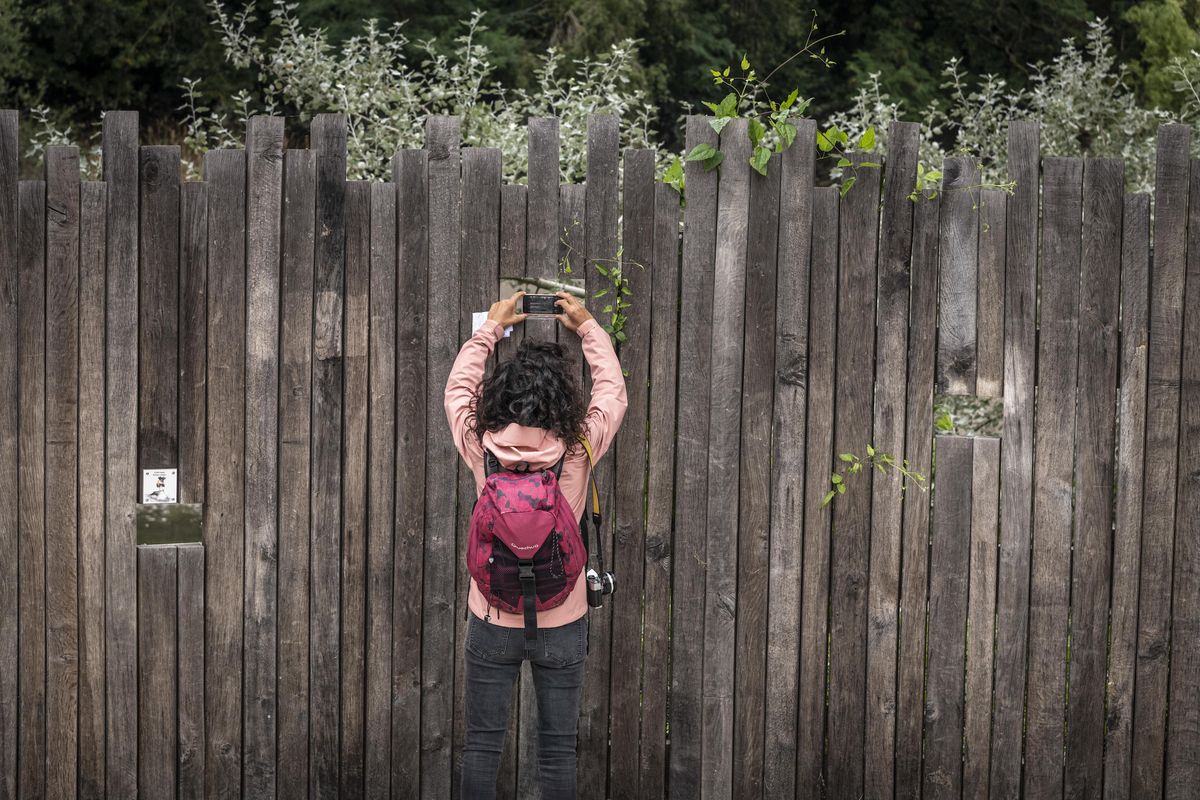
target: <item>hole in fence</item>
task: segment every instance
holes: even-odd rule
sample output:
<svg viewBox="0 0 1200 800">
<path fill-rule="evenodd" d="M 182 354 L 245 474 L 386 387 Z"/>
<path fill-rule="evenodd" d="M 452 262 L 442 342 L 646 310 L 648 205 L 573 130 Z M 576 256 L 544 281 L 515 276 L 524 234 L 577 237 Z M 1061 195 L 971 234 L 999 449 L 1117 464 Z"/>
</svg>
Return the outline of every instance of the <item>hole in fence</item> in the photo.
<svg viewBox="0 0 1200 800">
<path fill-rule="evenodd" d="M 137 545 L 160 545 L 198 543 L 202 542 L 203 522 L 202 504 L 158 503 L 136 504 Z"/>
<path fill-rule="evenodd" d="M 969 395 L 936 395 L 934 399 L 934 435 L 947 435 L 1000 437 L 1002 432 L 1003 410 L 1003 398 L 992 398 Z"/>
</svg>

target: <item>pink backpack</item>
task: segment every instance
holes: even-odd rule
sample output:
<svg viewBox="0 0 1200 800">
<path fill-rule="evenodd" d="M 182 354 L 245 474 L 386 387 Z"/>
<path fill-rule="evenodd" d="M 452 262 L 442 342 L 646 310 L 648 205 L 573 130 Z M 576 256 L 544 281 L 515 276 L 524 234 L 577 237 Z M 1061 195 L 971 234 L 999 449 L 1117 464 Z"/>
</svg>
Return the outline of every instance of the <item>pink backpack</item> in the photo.
<svg viewBox="0 0 1200 800">
<path fill-rule="evenodd" d="M 485 484 L 472 511 L 467 550 L 468 571 L 489 603 L 508 612 L 525 614 L 525 648 L 535 647 L 537 630 L 536 612 L 556 607 L 566 600 L 586 566 L 588 554 L 579 523 L 560 489 L 559 480 L 563 458 L 552 469 L 506 471 L 490 451 L 485 450 Z"/>
</svg>

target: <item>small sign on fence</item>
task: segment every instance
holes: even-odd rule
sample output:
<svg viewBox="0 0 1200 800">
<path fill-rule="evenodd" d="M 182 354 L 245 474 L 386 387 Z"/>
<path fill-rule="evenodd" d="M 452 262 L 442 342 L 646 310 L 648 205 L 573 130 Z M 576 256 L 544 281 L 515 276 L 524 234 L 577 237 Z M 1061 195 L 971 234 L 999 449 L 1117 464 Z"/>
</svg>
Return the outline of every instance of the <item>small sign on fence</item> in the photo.
<svg viewBox="0 0 1200 800">
<path fill-rule="evenodd" d="M 174 503 L 178 502 L 177 487 L 177 469 L 150 469 L 142 471 L 142 503 Z"/>
</svg>

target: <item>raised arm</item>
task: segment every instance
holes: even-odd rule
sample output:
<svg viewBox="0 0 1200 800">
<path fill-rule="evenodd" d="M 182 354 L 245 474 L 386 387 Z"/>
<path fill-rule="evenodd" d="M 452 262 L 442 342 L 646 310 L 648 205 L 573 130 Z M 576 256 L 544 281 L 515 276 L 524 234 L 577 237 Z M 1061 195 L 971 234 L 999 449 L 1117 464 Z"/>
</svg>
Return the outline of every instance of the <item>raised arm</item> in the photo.
<svg viewBox="0 0 1200 800">
<path fill-rule="evenodd" d="M 609 449 L 621 424 L 628 404 L 626 388 L 620 363 L 609 336 L 577 299 L 565 292 L 559 292 L 558 305 L 564 310 L 558 317 L 563 324 L 581 337 L 583 350 L 592 378 L 592 390 L 585 421 L 585 431 L 597 460 Z"/>
<path fill-rule="evenodd" d="M 487 358 L 492 353 L 499 338 L 503 336 L 504 327 L 490 318 L 462 346 L 452 367 L 445 390 L 444 406 L 455 445 L 465 462 L 470 466 L 482 461 L 483 453 L 478 439 L 471 431 L 468 425 L 471 401 L 484 375 Z"/>
</svg>

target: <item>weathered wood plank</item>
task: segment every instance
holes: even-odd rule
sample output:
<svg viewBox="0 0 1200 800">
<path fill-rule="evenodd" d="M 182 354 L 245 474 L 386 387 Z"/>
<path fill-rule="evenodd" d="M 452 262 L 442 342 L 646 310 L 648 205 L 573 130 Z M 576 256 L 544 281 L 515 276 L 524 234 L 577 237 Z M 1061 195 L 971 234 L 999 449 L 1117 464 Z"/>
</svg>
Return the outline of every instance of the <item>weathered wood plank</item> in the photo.
<svg viewBox="0 0 1200 800">
<path fill-rule="evenodd" d="M 969 576 L 966 630 L 966 669 L 964 698 L 963 779 L 962 788 L 963 796 L 984 800 L 988 797 L 993 665 L 1000 476 L 999 469 L 1000 439 L 981 436 L 973 441 L 973 480 L 971 492 L 971 534 L 969 542 Z"/>
<path fill-rule="evenodd" d="M 1039 210 L 1039 128 L 1037 122 L 1013 122 L 1009 129 L 1009 178 L 1017 184 L 1006 204 L 1004 383 L 1001 465 L 1002 475 L 1000 550 L 997 574 L 997 630 L 1005 632 L 996 642 L 990 795 L 998 800 L 1009 800 L 1020 795 L 1025 702 L 1032 493 L 1037 241 Z"/>
<path fill-rule="evenodd" d="M 569 266 L 572 270 L 569 276 L 586 283 L 585 290 L 589 294 L 599 290 L 595 281 L 587 282 L 584 255 L 586 251 L 586 187 L 581 184 L 570 184 L 562 183 L 560 187 L 559 201 L 560 263 L 564 271 L 559 277 L 567 277 L 565 271 Z M 580 338 L 564 329 L 559 340 L 569 356 L 580 369 L 584 380 L 588 380 L 588 372 Z M 607 321 L 599 311 L 603 304 L 597 299 L 585 298 L 584 302 L 603 325 Z M 528 328 L 525 334 L 552 341 L 561 332 L 556 328 L 554 332 L 536 333 L 536 328 Z M 532 320 L 543 326 L 548 323 L 538 320 Z"/>
<path fill-rule="evenodd" d="M 732 795 L 747 798 L 762 797 L 765 756 L 766 674 L 771 512 L 772 443 L 776 318 L 765 311 L 775 304 L 780 213 L 781 168 L 769 169 L 767 175 L 750 174 L 745 256 L 743 318 L 744 332 L 741 389 L 741 421 L 735 564 L 729 564 L 736 581 L 736 616 L 734 633 Z"/>
<path fill-rule="evenodd" d="M 85 798 L 101 798 L 105 795 L 104 698 L 105 683 L 104 648 L 104 497 L 105 361 L 106 185 L 100 182 L 84 182 L 81 187 L 79 289 L 79 429 L 78 456 L 79 482 L 79 668 L 79 755 L 78 796 Z"/>
<path fill-rule="evenodd" d="M 1137 665 L 1135 684 L 1132 795 L 1136 797 L 1156 797 L 1162 794 L 1166 726 L 1170 633 L 1170 580 L 1173 564 L 1173 531 L 1175 523 L 1182 317 L 1186 270 L 1190 127 L 1172 124 L 1159 127 L 1157 150 L 1149 328 L 1148 378 Z"/>
<path fill-rule="evenodd" d="M 46 185 L 44 181 L 20 181 L 19 186 L 18 256 L 19 410 L 19 600 L 19 630 L 18 681 L 19 690 L 18 757 L 20 797 L 43 797 L 46 793 L 46 608 L 45 407 L 46 397 L 45 328 L 46 286 L 45 281 Z"/>
<path fill-rule="evenodd" d="M 205 496 L 206 451 L 205 446 L 206 415 L 205 394 L 206 388 L 207 306 L 207 202 L 207 184 L 200 182 L 185 182 L 180 189 L 179 320 L 179 460 L 178 487 L 179 501 L 183 503 L 203 503 Z"/>
<path fill-rule="evenodd" d="M 340 562 L 342 425 L 342 391 L 344 376 L 343 311 L 346 233 L 346 118 L 340 114 L 319 114 L 313 118 L 310 139 L 317 156 L 316 213 L 315 229 L 313 359 L 311 427 L 310 584 L 309 795 L 317 800 L 337 796 L 339 757 L 338 731 L 339 705 Z"/>
<path fill-rule="evenodd" d="M 277 612 L 278 673 L 277 776 L 289 776 L 289 796 L 302 800 L 307 796 L 308 754 L 309 702 L 309 570 L 310 534 L 309 522 L 310 484 L 312 335 L 314 296 L 315 203 L 317 155 L 313 150 L 288 149 L 285 154 L 283 237 L 282 251 L 279 418 L 280 448 L 278 599 Z"/>
<path fill-rule="evenodd" d="M 560 222 L 560 151 L 559 122 L 557 118 L 531 118 L 528 122 L 528 173 L 527 261 L 525 274 L 532 277 L 555 278 L 558 274 L 560 254 L 560 240 L 564 234 Z M 530 319 L 520 327 L 532 337 L 553 340 L 557 338 L 559 324 L 556 320 Z M 580 271 L 576 277 L 583 277 Z"/>
<path fill-rule="evenodd" d="M 940 394 L 974 394 L 976 383 L 977 343 L 976 336 L 978 271 L 979 213 L 977 204 L 979 172 L 976 160 L 968 155 L 946 158 L 943 167 L 939 278 L 937 387 Z"/>
<path fill-rule="evenodd" d="M 619 351 L 623 368 L 627 371 L 628 406 L 612 451 L 619 466 L 615 473 L 612 569 L 634 589 L 630 600 L 614 605 L 612 615 L 611 733 L 612 751 L 608 775 L 610 796 L 640 797 L 640 770 L 631 767 L 639 761 L 639 735 L 642 692 L 642 611 L 641 592 L 644 568 L 645 519 L 644 514 L 649 368 L 652 304 L 651 273 L 653 256 L 655 163 L 652 150 L 624 150 L 622 257 L 622 275 L 632 292 L 619 300 L 631 303 L 623 330 L 627 336 Z M 593 314 L 617 303 L 618 297 L 611 291 L 594 301 Z"/>
<path fill-rule="evenodd" d="M 19 489 L 20 396 L 17 382 L 20 372 L 19 349 L 20 337 L 18 301 L 20 278 L 18 268 L 19 172 L 18 111 L 0 109 L 0 552 L 8 554 L 0 565 L 0 796 L 16 797 L 18 767 L 17 754 L 19 705 L 18 690 L 19 661 L 18 634 L 20 544 L 18 523 Z"/>
<path fill-rule="evenodd" d="M 889 178 L 884 189 L 878 274 L 875 289 L 877 297 L 875 387 L 872 439 L 876 451 L 894 456 L 904 452 L 907 362 L 908 313 L 914 203 L 907 198 L 916 178 L 920 126 L 912 123 L 892 123 L 888 136 L 887 170 Z M 864 790 L 868 797 L 890 797 L 894 791 L 897 657 L 899 614 L 903 483 L 890 476 L 873 481 L 871 503 L 871 534 L 869 567 L 865 739 Z"/>
<path fill-rule="evenodd" d="M 690 635 L 671 637 L 671 741 L 668 784 L 671 798 L 683 800 L 700 796 L 701 746 L 703 729 L 701 712 L 704 614 L 697 613 L 704 605 L 706 526 L 708 479 L 710 385 L 712 331 L 708 309 L 712 309 L 718 172 L 704 170 L 702 163 L 692 160 L 685 168 L 689 196 L 684 212 L 680 290 L 679 364 L 688 366 L 679 373 L 675 503 L 674 575 L 671 610 L 672 630 L 688 630 Z M 689 150 L 702 143 L 715 146 L 718 141 L 705 116 L 691 115 L 686 120 L 686 146 Z"/>
<path fill-rule="evenodd" d="M 140 147 L 139 222 L 139 269 L 138 450 L 140 469 L 178 467 L 178 340 L 180 148 L 173 145 L 148 145 Z"/>
<path fill-rule="evenodd" d="M 794 797 L 799 738 L 797 711 L 799 684 L 805 467 L 807 440 L 805 428 L 807 405 L 810 260 L 812 245 L 814 150 L 808 146 L 789 147 L 781 157 L 777 273 L 772 296 L 766 303 L 775 305 L 775 332 L 773 374 L 773 413 L 770 434 L 769 508 L 770 512 L 765 694 L 763 794 L 767 797 Z M 815 121 L 797 120 L 797 137 L 802 143 L 814 140 Z"/>
<path fill-rule="evenodd" d="M 666 786 L 666 742 L 670 601 L 673 555 L 672 550 L 673 530 L 677 363 L 679 316 L 679 278 L 680 196 L 670 186 L 655 184 L 654 214 L 655 218 L 651 280 L 651 331 L 647 505 L 643 602 L 643 686 L 650 689 L 643 693 L 640 735 L 640 796 L 649 800 L 663 800 Z"/>
<path fill-rule="evenodd" d="M 243 793 L 266 798 L 275 793 L 277 741 L 277 656 L 278 458 L 279 314 L 284 135 L 283 117 L 253 116 L 247 126 L 247 223 L 245 386 L 245 487 L 244 498 L 245 544 L 244 612 Z"/>
<path fill-rule="evenodd" d="M 178 674 L 178 795 L 181 800 L 198 800 L 204 796 L 205 722 L 204 664 L 205 660 L 204 633 L 204 550 L 202 545 L 182 545 L 177 548 Z"/>
<path fill-rule="evenodd" d="M 241 150 L 213 150 L 205 154 L 205 178 L 208 184 L 208 277 L 207 414 L 208 469 L 205 517 L 205 646 L 206 794 L 213 798 L 241 797 L 242 714 L 242 590 L 244 555 L 244 441 L 245 221 L 246 155 Z"/>
<path fill-rule="evenodd" d="M 1125 165 L 1119 160 L 1090 159 L 1084 162 L 1082 268 L 1080 287 L 1078 384 L 1076 398 L 1073 554 L 1071 576 L 1070 647 L 1067 723 L 1065 796 L 1069 798 L 1099 798 L 1103 771 L 1104 700 L 1109 612 L 1110 545 L 1113 522 L 1113 497 L 1120 263 Z"/>
<path fill-rule="evenodd" d="M 1025 794 L 1030 797 L 1047 797 L 1062 794 L 1064 714 L 1069 586 L 1062 576 L 1063 566 L 1070 563 L 1074 440 L 1076 431 L 1074 409 L 1076 397 L 1083 162 L 1079 159 L 1046 158 L 1042 160 L 1045 177 L 1038 352 L 1033 528 L 1029 631 L 1029 695 L 1027 700 Z"/>
<path fill-rule="evenodd" d="M 949 798 L 963 796 L 963 761 L 962 756 L 965 631 L 968 601 L 968 575 L 972 534 L 972 475 L 973 443 L 970 437 L 942 436 L 937 438 L 933 528 L 929 564 L 929 641 L 925 711 L 925 734 L 924 796 L 928 798 Z"/>
<path fill-rule="evenodd" d="M 870 529 L 872 473 L 869 469 L 856 477 L 856 486 L 834 503 L 830 593 L 829 788 L 832 796 L 856 798 L 863 794 L 865 705 L 862 701 L 865 690 L 866 660 L 868 551 Z M 876 267 L 880 170 L 875 168 L 860 168 L 855 186 L 843 197 L 839 247 L 838 334 L 834 430 L 835 453 L 854 452 L 863 457 L 872 434 L 872 384 L 873 380 Z M 868 160 L 865 154 L 856 154 L 857 163 Z"/>
<path fill-rule="evenodd" d="M 895 762 L 896 798 L 921 798 L 921 752 L 927 605 L 930 495 L 909 483 L 904 491 L 901 563 Z M 935 380 L 938 241 L 940 198 L 918 202 L 914 214 L 910 288 L 906 425 L 904 458 L 910 462 L 910 468 L 928 476 L 932 464 L 934 384 Z"/>
<path fill-rule="evenodd" d="M 1003 397 L 1004 359 L 1004 314 L 1007 194 L 1003 190 L 988 189 L 979 191 L 979 219 L 976 340 L 976 384 L 975 393 L 978 397 Z"/>
<path fill-rule="evenodd" d="M 139 764 L 138 792 L 140 796 L 173 800 L 177 793 L 177 670 L 177 547 L 167 545 L 138 547 L 138 599 L 139 611 L 138 632 L 139 722 L 138 726 Z"/>
<path fill-rule="evenodd" d="M 415 599 L 423 595 L 425 534 L 427 387 L 426 359 L 428 350 L 429 217 L 427 172 L 428 154 L 422 150 L 403 150 L 396 154 L 392 173 L 398 188 L 398 226 L 396 312 L 396 351 L 395 528 L 392 634 L 392 680 L 391 785 L 394 796 L 415 796 L 419 793 L 422 731 L 416 721 L 422 709 L 422 629 L 424 605 Z"/>
<path fill-rule="evenodd" d="M 426 412 L 424 596 L 422 626 L 420 796 L 451 797 L 455 673 L 458 656 L 455 650 L 455 626 L 447 616 L 456 614 L 456 564 L 460 558 L 455 539 L 458 457 L 451 438 L 447 435 L 443 392 L 460 343 L 460 260 L 462 205 L 460 177 L 460 120 L 453 117 L 429 117 L 426 122 L 426 148 L 428 155 L 428 268 Z"/>
<path fill-rule="evenodd" d="M 46 199 L 46 221 L 45 468 L 49 480 L 45 513 L 46 535 L 46 593 L 47 793 L 53 797 L 74 793 L 77 785 L 78 687 L 78 417 L 80 173 L 78 147 L 56 146 L 48 148 L 45 155 Z"/>
<path fill-rule="evenodd" d="M 105 468 L 106 546 L 105 561 L 106 755 L 106 784 L 109 797 L 132 797 L 137 789 L 137 676 L 136 534 L 133 504 L 140 499 L 140 476 L 138 472 L 138 237 L 139 163 L 137 111 L 108 111 L 103 118 L 103 175 L 108 194 L 107 217 L 106 412 Z"/>
<path fill-rule="evenodd" d="M 1108 800 L 1129 799 L 1137 628 L 1146 406 L 1146 371 L 1148 324 L 1150 195 L 1144 194 L 1125 195 L 1122 230 L 1120 278 L 1120 353 L 1118 409 L 1119 431 L 1116 470 L 1116 512 L 1112 551 L 1110 639 L 1108 657 L 1104 754 L 1104 797 Z"/>
<path fill-rule="evenodd" d="M 365 645 L 366 623 L 367 535 L 367 473 L 369 349 L 370 293 L 370 183 L 350 180 L 345 186 L 345 269 L 342 458 L 341 614 L 340 625 L 340 741 L 339 797 L 362 798 L 364 791 Z"/>
<path fill-rule="evenodd" d="M 1176 494 L 1174 574 L 1171 613 L 1171 640 L 1172 660 L 1169 682 L 1169 707 L 1165 775 L 1166 799 L 1179 800 L 1193 796 L 1200 787 L 1200 673 L 1195 664 L 1200 651 L 1200 522 L 1200 416 L 1200 251 L 1200 210 L 1195 202 L 1190 202 L 1182 354 L 1178 456 L 1178 485 Z M 1200 200 L 1200 161 L 1192 159 L 1190 163 L 1190 195 Z"/>
<path fill-rule="evenodd" d="M 397 269 L 396 188 L 395 183 L 371 183 L 370 296 L 370 379 L 368 455 L 367 606 L 364 781 L 366 797 L 388 798 L 390 776 L 392 625 L 394 494 L 396 475 L 395 371 L 396 359 Z"/>
<path fill-rule="evenodd" d="M 832 469 L 838 270 L 838 188 L 824 187 L 814 190 L 812 221 L 813 238 L 808 296 L 809 316 L 806 379 L 808 405 L 805 444 L 805 480 L 801 609 L 796 795 L 818 797 L 826 785 L 825 761 L 830 567 L 830 511 L 820 505 L 827 486 L 823 479 Z"/>
</svg>

